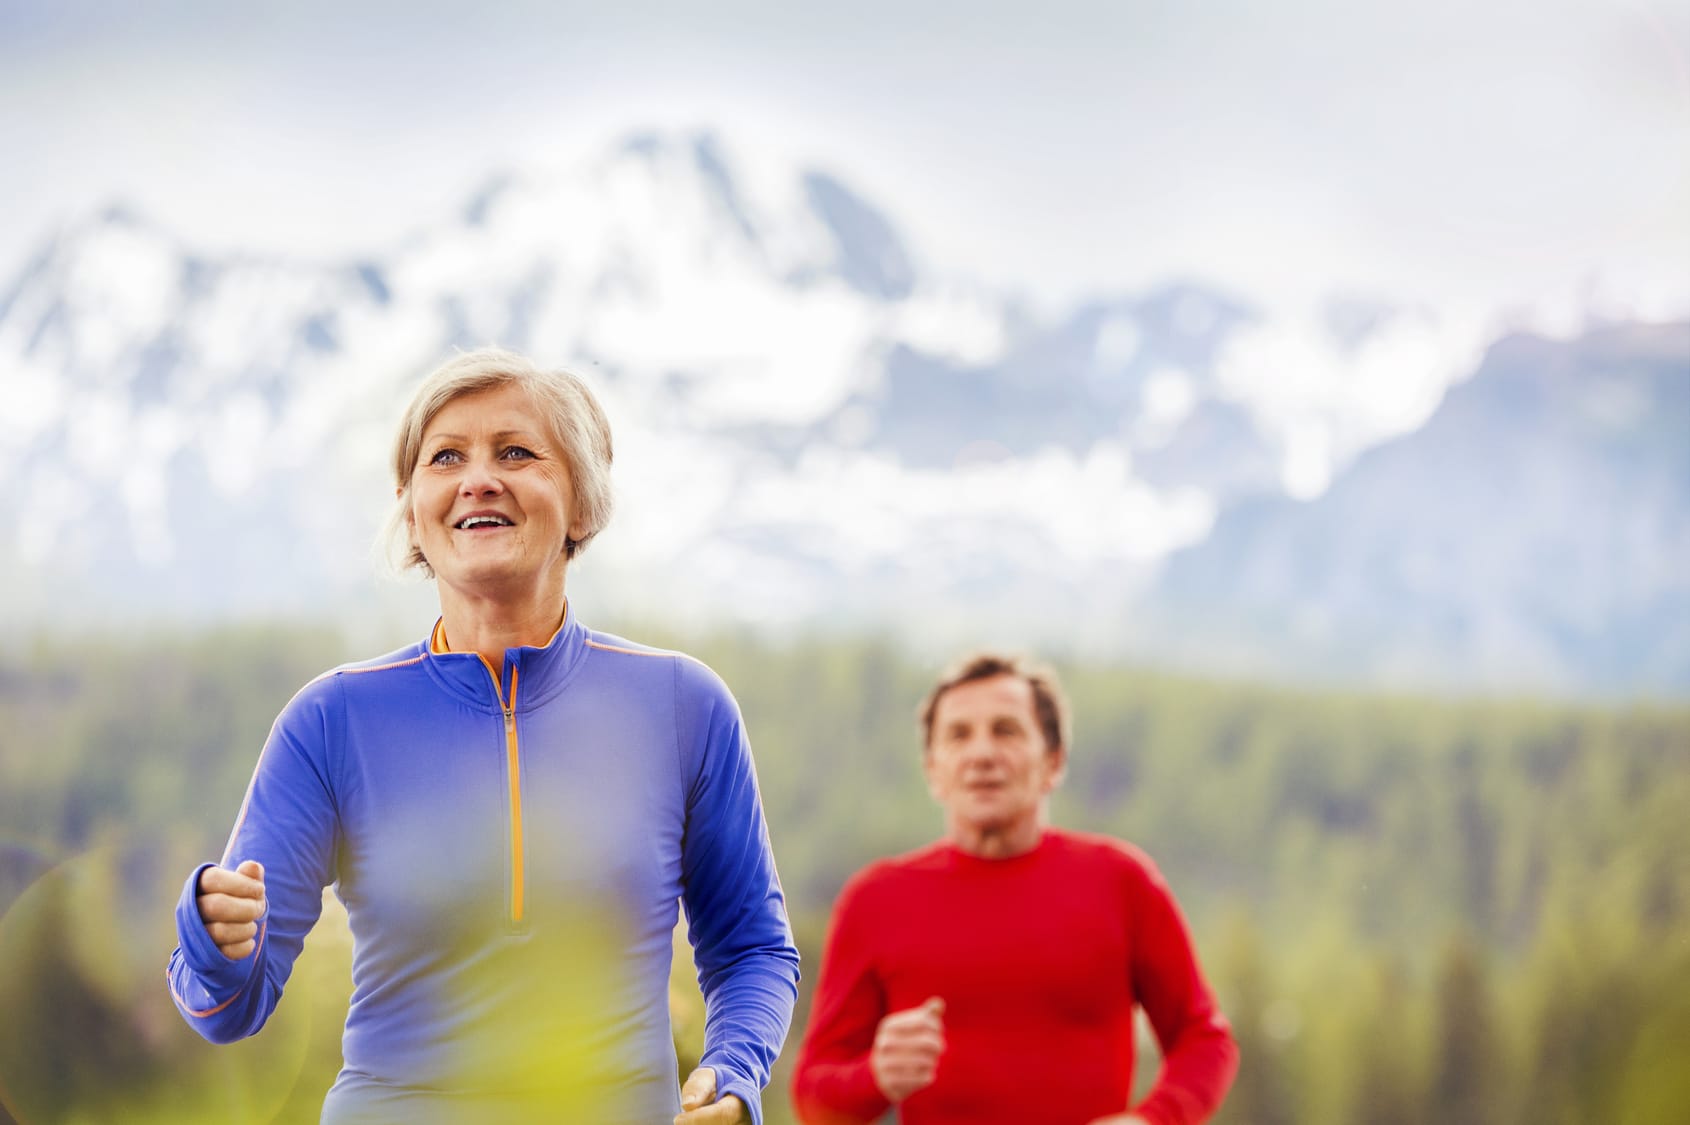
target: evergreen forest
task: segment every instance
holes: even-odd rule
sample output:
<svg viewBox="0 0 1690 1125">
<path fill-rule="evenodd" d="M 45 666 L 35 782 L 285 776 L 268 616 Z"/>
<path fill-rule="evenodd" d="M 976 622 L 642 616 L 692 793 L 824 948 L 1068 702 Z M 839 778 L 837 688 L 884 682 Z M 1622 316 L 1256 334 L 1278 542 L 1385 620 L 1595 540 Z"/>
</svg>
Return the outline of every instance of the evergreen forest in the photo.
<svg viewBox="0 0 1690 1125">
<path fill-rule="evenodd" d="M 1677 1125 L 1690 1105 L 1690 717 L 1684 703 L 1416 697 L 1195 680 L 1129 666 L 1061 666 L 1075 714 L 1070 771 L 1051 809 L 1056 824 L 1128 838 L 1155 858 L 1183 904 L 1244 1060 L 1220 1125 Z M 125 640 L 41 640 L 0 651 L 0 1123 L 314 1121 L 338 1064 L 351 949 L 343 915 L 327 908 L 272 1023 L 254 1039 L 227 1048 L 204 1044 L 175 1013 L 163 977 L 181 882 L 197 862 L 218 858 L 272 718 L 303 682 L 352 654 L 330 630 L 249 627 Z M 914 708 L 936 671 L 890 641 L 713 636 L 679 644 L 717 669 L 738 697 L 754 742 L 763 796 L 806 976 L 792 1036 L 765 1101 L 769 1125 L 792 1122 L 786 1087 L 833 899 L 846 878 L 869 860 L 931 841 L 941 824 L 921 777 Z M 698 1055 L 703 1010 L 679 934 L 671 1005 L 682 1068 Z M 1151 1081 L 1157 1056 L 1146 1031 L 1140 1083 Z"/>
</svg>

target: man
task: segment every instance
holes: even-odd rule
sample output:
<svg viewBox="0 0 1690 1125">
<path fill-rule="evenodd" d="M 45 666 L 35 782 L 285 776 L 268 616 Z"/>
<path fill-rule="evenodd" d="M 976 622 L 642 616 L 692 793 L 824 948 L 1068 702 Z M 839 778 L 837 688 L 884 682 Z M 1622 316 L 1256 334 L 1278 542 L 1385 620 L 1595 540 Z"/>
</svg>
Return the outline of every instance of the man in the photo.
<svg viewBox="0 0 1690 1125">
<path fill-rule="evenodd" d="M 945 814 L 945 837 L 927 848 L 871 865 L 848 882 L 836 906 L 792 1089 L 799 1116 L 809 1125 L 876 1121 L 895 1105 L 902 1125 L 1195 1125 L 1216 1111 L 1237 1069 L 1237 1048 L 1197 964 L 1185 923 L 1171 893 L 1149 858 L 1124 842 L 1047 827 L 1047 797 L 1063 777 L 1067 757 L 1066 704 L 1051 673 L 1008 658 L 984 654 L 965 662 L 933 688 L 920 711 L 925 779 Z M 1149 1096 L 1129 1111 L 1134 1065 L 1134 1010 L 1144 1007 L 1164 1052 L 1162 1069 Z"/>
</svg>

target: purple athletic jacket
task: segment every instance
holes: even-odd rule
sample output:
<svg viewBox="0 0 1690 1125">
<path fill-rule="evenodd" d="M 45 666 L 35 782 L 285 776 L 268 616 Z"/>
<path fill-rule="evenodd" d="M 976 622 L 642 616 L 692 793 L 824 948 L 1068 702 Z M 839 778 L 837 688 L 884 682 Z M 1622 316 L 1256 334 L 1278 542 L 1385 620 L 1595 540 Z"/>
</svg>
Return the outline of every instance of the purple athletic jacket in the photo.
<svg viewBox="0 0 1690 1125">
<path fill-rule="evenodd" d="M 219 953 L 197 916 L 195 870 L 177 906 L 178 947 L 168 962 L 171 993 L 187 1021 L 208 1040 L 225 1042 L 256 1033 L 275 1007 L 330 883 L 347 909 L 354 941 L 353 992 L 343 1038 L 344 1065 L 324 1104 L 324 1122 L 543 1120 L 665 1122 L 679 1107 L 667 988 L 678 901 L 685 907 L 707 1011 L 703 1065 L 715 1066 L 720 1094 L 738 1094 L 762 1123 L 760 1093 L 788 1030 L 799 966 L 768 839 L 750 749 L 736 702 L 713 671 L 686 656 L 640 646 L 583 628 L 571 610 L 548 645 L 508 649 L 498 671 L 474 653 L 441 652 L 441 634 L 397 653 L 327 672 L 298 692 L 273 725 L 221 863 L 261 862 L 268 900 L 254 956 L 233 962 Z"/>
</svg>

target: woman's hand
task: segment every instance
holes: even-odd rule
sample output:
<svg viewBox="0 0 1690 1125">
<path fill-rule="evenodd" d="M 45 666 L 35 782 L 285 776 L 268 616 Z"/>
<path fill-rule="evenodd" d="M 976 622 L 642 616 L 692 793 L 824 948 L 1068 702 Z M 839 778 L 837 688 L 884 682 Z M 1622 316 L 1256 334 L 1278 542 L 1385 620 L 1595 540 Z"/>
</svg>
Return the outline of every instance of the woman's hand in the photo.
<svg viewBox="0 0 1690 1125">
<path fill-rule="evenodd" d="M 196 901 L 200 916 L 208 934 L 224 956 L 232 960 L 240 960 L 252 954 L 256 947 L 258 923 L 266 908 L 263 867 L 255 861 L 247 860 L 232 871 L 216 866 L 206 868 L 200 876 Z"/>
<path fill-rule="evenodd" d="M 738 1096 L 730 1094 L 716 1101 L 716 1075 L 713 1067 L 699 1067 L 691 1073 L 682 1087 L 681 1098 L 682 1113 L 674 1118 L 674 1125 L 750 1125 L 752 1120 L 749 1110 Z"/>
</svg>

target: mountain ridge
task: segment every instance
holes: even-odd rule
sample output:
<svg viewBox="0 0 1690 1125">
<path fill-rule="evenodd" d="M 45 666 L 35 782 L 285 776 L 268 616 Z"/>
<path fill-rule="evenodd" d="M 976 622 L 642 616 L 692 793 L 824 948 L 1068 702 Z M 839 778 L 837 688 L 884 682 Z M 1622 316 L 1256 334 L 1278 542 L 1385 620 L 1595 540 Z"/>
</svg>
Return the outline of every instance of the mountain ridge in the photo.
<svg viewBox="0 0 1690 1125">
<path fill-rule="evenodd" d="M 1484 683 L 1547 685 L 1557 690 L 1690 690 L 1676 568 L 1683 545 L 1660 529 L 1683 514 L 1682 417 L 1654 408 L 1660 432 L 1639 450 L 1607 443 L 1579 418 L 1622 414 L 1658 392 L 1613 379 L 1608 399 L 1523 394 L 1533 370 L 1690 367 L 1683 328 L 1605 328 L 1572 340 L 1501 340 L 1411 433 L 1365 431 L 1329 460 L 1332 485 L 1307 508 L 1286 493 L 1295 434 L 1238 370 L 1284 322 L 1244 296 L 1186 279 L 1034 315 L 1018 297 L 934 270 L 889 217 L 837 173 L 734 152 L 711 133 L 633 135 L 586 166 L 547 176 L 518 170 L 493 175 L 452 215 L 385 252 L 330 263 L 194 252 L 176 235 L 118 207 L 57 233 L 0 292 L 0 373 L 10 418 L 0 430 L 0 464 L 17 485 L 0 509 L 17 534 L 0 544 L 1 624 L 312 613 L 356 618 L 371 602 L 369 539 L 385 517 L 388 433 L 411 384 L 452 348 L 497 341 L 544 358 L 569 355 L 600 387 L 617 426 L 622 513 L 572 579 L 615 615 L 786 628 L 901 629 L 934 648 L 993 637 L 1049 650 L 1440 684 L 1476 660 Z M 1345 574 L 1327 596 L 1294 579 L 1299 550 L 1327 569 L 1371 551 L 1306 513 L 1348 504 L 1380 454 L 1441 438 L 1449 411 L 1477 419 L 1458 445 L 1525 441 L 1553 477 L 1558 457 L 1617 482 L 1600 496 L 1643 526 L 1639 562 L 1569 569 L 1569 604 L 1615 621 L 1552 635 L 1574 618 L 1525 608 L 1486 615 L 1445 591 L 1426 604 L 1484 628 L 1434 628 L 1383 611 L 1404 593 Z M 1304 353 L 1340 372 L 1405 330 L 1415 364 L 1435 323 L 1360 300 L 1335 300 Z M 1498 513 L 1485 532 L 1561 544 L 1569 528 L 1555 506 L 1589 503 L 1574 474 L 1514 532 Z M 1391 482 L 1405 527 L 1432 541 L 1449 532 L 1413 480 Z M 1508 552 L 1471 596 L 1497 602 L 1534 587 Z M 1603 594 L 1615 582 L 1661 593 L 1658 606 Z M 1356 430 L 1340 413 L 1314 418 L 1334 433 Z M 1476 393 L 1505 398 L 1480 410 L 1463 405 Z M 1390 521 L 1366 533 L 1390 543 Z"/>
</svg>

